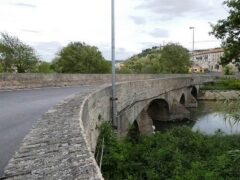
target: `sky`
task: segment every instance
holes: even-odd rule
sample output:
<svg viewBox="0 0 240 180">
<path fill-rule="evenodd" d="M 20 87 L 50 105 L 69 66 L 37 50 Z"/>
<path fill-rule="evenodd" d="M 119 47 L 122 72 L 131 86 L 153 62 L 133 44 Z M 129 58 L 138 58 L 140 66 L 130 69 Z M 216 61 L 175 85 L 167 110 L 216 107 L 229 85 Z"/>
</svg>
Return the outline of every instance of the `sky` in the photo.
<svg viewBox="0 0 240 180">
<path fill-rule="evenodd" d="M 0 0 L 0 32 L 6 32 L 12 36 L 16 36 L 25 43 L 32 46 L 36 51 L 43 61 L 51 61 L 60 49 L 72 41 L 78 41 L 97 46 L 107 60 L 111 60 L 111 0 Z M 228 13 L 226 7 L 222 5 L 223 0 L 115 0 L 116 14 L 116 60 L 123 60 L 137 53 L 139 53 L 144 49 L 166 44 L 170 42 L 174 43 L 178 43 L 191 50 L 192 46 L 192 30 L 188 29 L 191 26 L 195 27 L 195 49 L 215 48 L 220 46 L 221 42 L 208 34 L 211 30 L 210 23 L 216 24 L 217 20 L 226 18 Z"/>
</svg>

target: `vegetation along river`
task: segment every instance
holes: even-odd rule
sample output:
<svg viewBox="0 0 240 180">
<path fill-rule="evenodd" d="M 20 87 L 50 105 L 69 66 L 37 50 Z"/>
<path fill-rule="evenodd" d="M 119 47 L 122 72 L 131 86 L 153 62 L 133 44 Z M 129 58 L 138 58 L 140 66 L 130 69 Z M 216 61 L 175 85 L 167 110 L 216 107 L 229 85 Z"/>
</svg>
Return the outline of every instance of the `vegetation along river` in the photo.
<svg viewBox="0 0 240 180">
<path fill-rule="evenodd" d="M 213 133 L 220 130 L 226 134 L 235 134 L 240 133 L 240 123 L 237 116 L 236 118 L 235 118 L 229 115 L 229 111 L 238 109 L 237 110 L 238 114 L 240 113 L 240 109 L 239 102 L 237 101 L 232 101 L 228 103 L 227 103 L 223 101 L 199 101 L 198 108 L 194 108 L 188 109 L 190 111 L 191 115 L 191 119 L 190 121 L 180 122 L 162 122 L 154 121 L 155 126 L 157 131 L 166 131 L 175 127 L 184 126 L 188 126 L 194 131 L 198 131 L 202 132 L 206 134 L 215 134 Z"/>
</svg>

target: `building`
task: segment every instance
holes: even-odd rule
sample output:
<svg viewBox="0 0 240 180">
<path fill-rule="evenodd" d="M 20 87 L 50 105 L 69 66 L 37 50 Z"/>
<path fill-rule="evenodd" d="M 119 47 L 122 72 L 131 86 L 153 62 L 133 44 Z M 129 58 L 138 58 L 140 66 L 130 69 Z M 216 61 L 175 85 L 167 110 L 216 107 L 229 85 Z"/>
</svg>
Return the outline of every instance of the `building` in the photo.
<svg viewBox="0 0 240 180">
<path fill-rule="evenodd" d="M 223 48 L 214 48 L 214 49 L 196 50 L 194 51 L 193 56 L 193 64 L 195 64 L 201 66 L 205 73 L 207 71 L 210 72 L 222 72 L 222 66 L 218 63 L 220 63 L 220 58 L 223 56 L 224 52 Z"/>
<path fill-rule="evenodd" d="M 193 69 L 194 73 L 202 73 L 206 72 L 206 69 L 205 69 L 199 65 L 197 64 L 193 64 L 192 67 L 189 68 L 189 73 L 191 73 Z"/>
</svg>

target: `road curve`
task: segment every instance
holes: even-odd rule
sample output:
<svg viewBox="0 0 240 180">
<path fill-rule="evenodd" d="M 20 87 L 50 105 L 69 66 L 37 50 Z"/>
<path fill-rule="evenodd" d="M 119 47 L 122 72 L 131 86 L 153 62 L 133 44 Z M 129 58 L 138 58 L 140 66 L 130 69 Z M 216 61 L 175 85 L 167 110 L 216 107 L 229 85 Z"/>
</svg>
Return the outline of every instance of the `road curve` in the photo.
<svg viewBox="0 0 240 180">
<path fill-rule="evenodd" d="M 13 155 L 21 141 L 24 137 L 30 130 L 33 124 L 37 120 L 49 109 L 68 96 L 75 93 L 82 92 L 86 92 L 93 88 L 93 86 L 83 86 L 79 87 L 72 87 L 50 88 L 44 88 L 38 89 L 24 90 L 0 91 L 0 178 L 3 174 L 3 171 L 8 162 Z"/>
</svg>

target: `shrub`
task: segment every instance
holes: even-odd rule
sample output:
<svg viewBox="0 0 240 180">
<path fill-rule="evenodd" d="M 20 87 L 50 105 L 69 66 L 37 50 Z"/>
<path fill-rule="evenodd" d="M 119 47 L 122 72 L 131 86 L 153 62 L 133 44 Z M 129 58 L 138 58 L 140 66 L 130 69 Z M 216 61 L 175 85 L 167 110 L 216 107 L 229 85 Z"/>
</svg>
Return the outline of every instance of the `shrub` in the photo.
<svg viewBox="0 0 240 180">
<path fill-rule="evenodd" d="M 197 132 L 192 132 L 191 129 L 185 127 L 181 128 L 177 128 L 165 133 L 158 132 L 155 134 L 147 136 L 145 135 L 140 135 L 138 141 L 132 141 L 128 138 L 118 139 L 115 134 L 111 129 L 110 125 L 104 124 L 102 130 L 99 140 L 105 138 L 104 152 L 102 168 L 102 172 L 105 179 L 138 179 L 136 180 L 145 179 L 209 179 L 238 179 L 240 175 L 239 167 L 240 169 L 240 135 L 231 135 L 226 136 L 220 132 L 212 136 L 208 136 Z"/>
<path fill-rule="evenodd" d="M 223 70 L 225 76 L 226 75 L 233 75 L 234 73 L 234 71 L 232 67 L 228 65 L 226 65 Z"/>
</svg>

